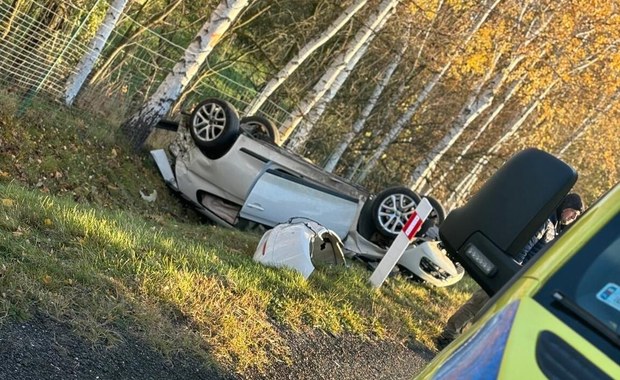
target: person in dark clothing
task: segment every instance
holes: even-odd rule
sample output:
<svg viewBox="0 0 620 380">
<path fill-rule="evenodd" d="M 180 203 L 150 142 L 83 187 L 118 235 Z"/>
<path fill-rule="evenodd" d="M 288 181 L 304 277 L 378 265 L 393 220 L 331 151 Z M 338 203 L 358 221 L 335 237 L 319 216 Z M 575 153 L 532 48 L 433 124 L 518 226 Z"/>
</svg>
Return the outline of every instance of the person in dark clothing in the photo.
<svg viewBox="0 0 620 380">
<path fill-rule="evenodd" d="M 517 264 L 523 265 L 539 252 L 545 245 L 554 239 L 557 235 L 555 225 L 550 219 L 547 219 L 528 242 L 524 248 L 514 260 Z"/>
<path fill-rule="evenodd" d="M 541 226 L 519 254 L 514 259 L 519 265 L 524 265 L 533 257 L 548 243 L 567 228 L 570 224 L 574 222 L 583 210 L 583 204 L 579 195 L 575 193 L 570 193 L 564 199 L 554 214 Z M 483 289 L 479 288 L 472 295 L 449 319 L 441 334 L 435 340 L 436 347 L 441 350 L 451 342 L 470 326 L 478 313 L 491 298 Z"/>
<path fill-rule="evenodd" d="M 584 209 L 581 197 L 576 193 L 569 193 L 564 199 L 558 208 L 556 213 L 550 218 L 551 222 L 554 224 L 556 235 L 561 233 L 580 216 Z"/>
</svg>

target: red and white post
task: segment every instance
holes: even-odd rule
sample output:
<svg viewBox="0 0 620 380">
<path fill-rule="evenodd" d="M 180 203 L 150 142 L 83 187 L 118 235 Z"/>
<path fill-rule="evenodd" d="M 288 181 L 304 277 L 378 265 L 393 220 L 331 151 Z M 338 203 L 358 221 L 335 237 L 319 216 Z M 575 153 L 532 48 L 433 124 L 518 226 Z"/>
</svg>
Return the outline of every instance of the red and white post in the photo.
<svg viewBox="0 0 620 380">
<path fill-rule="evenodd" d="M 375 288 L 379 288 L 385 280 L 404 252 L 415 235 L 420 229 L 422 225 L 432 210 L 432 206 L 426 198 L 423 198 L 401 231 L 397 236 L 381 261 L 372 274 L 370 278 L 371 285 Z"/>
</svg>

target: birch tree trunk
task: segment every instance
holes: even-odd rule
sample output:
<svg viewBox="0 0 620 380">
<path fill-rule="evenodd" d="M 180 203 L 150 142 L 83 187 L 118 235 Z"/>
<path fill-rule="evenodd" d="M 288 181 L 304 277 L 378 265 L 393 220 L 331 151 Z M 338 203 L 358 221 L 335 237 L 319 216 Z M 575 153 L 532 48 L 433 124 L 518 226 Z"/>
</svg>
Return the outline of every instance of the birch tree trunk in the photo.
<svg viewBox="0 0 620 380">
<path fill-rule="evenodd" d="M 381 95 L 387 86 L 395 71 L 399 65 L 408 46 L 408 43 L 403 43 L 403 46 L 399 52 L 388 66 L 384 72 L 381 80 L 374 89 L 367 103 L 363 109 L 360 115 L 353 125 L 350 131 L 345 134 L 340 142 L 329 157 L 324 168 L 327 172 L 333 172 L 340 159 L 357 134 L 361 132 L 372 111 L 373 111 Z"/>
<path fill-rule="evenodd" d="M 422 42 L 418 47 L 418 52 L 412 67 L 415 69 L 419 68 L 418 63 L 421 59 L 422 53 L 426 45 L 429 36 L 440 14 L 440 12 L 444 4 L 444 0 L 440 0 L 438 3 L 433 20 L 429 25 L 425 33 Z M 396 104 L 401 100 L 410 80 L 404 80 L 399 86 L 397 91 L 388 102 L 387 107 L 389 109 L 394 109 Z M 358 174 L 358 169 L 361 167 L 365 160 L 364 155 L 360 154 L 356 159 L 353 165 L 348 168 L 345 177 L 347 180 L 352 181 Z M 379 130 L 374 130 L 371 137 L 374 138 L 379 134 Z M 357 178 L 356 183 L 361 182 L 365 177 L 363 178 Z M 361 127 L 362 129 L 367 120 L 367 117 L 362 124 Z M 371 144 L 367 143 L 367 147 Z M 341 153 L 340 158 L 343 157 Z M 416 75 L 414 70 L 414 75 Z M 349 144 L 352 142 L 352 139 Z"/>
<path fill-rule="evenodd" d="M 418 166 L 413 171 L 411 177 L 412 189 L 422 192 L 425 186 L 428 182 L 429 176 L 445 153 L 449 150 L 464 132 L 484 111 L 490 107 L 498 90 L 504 84 L 507 77 L 518 65 L 525 58 L 521 56 L 511 62 L 509 66 L 496 74 L 486 85 L 482 93 L 475 93 L 471 95 L 465 106 L 461 111 L 447 134 L 442 139 L 439 143 L 435 145 Z M 492 66 L 489 70 L 495 70 Z"/>
<path fill-rule="evenodd" d="M 387 14 L 366 41 L 357 51 L 341 72 L 337 76 L 333 83 L 325 94 L 318 100 L 305 119 L 301 121 L 301 125 L 297 128 L 295 136 L 289 140 L 289 144 L 293 147 L 293 151 L 300 153 L 312 131 L 327 108 L 327 106 L 334 98 L 359 61 L 363 56 L 379 31 L 382 29 L 390 15 Z"/>
<path fill-rule="evenodd" d="M 183 56 L 176 64 L 155 92 L 139 110 L 121 126 L 121 130 L 129 139 L 132 146 L 137 149 L 143 145 L 154 127 L 168 111 L 174 102 L 192 79 L 198 72 L 210 53 L 234 21 L 248 4 L 249 0 L 223 0 L 212 13 L 209 20 L 205 23 L 189 45 Z"/>
<path fill-rule="evenodd" d="M 444 4 L 444 0 L 439 0 L 433 21 L 429 25 L 425 32 L 420 31 L 419 33 L 424 33 L 424 37 L 418 47 L 418 53 L 413 63 L 411 77 L 415 76 L 421 67 L 417 65 L 421 58 L 429 36 L 440 14 L 442 8 Z M 403 96 L 407 88 L 408 79 L 403 81 L 398 87 L 398 89 L 392 97 L 387 103 L 387 109 L 393 109 Z M 344 177 L 351 182 L 356 175 L 359 168 L 365 162 L 365 157 L 360 154 L 355 161 L 355 163 L 348 168 Z M 361 132 L 368 119 L 368 116 L 360 123 L 359 132 Z M 379 132 L 378 130 L 374 130 L 372 134 L 373 138 L 377 136 Z M 347 146 L 349 146 L 353 140 L 348 142 Z M 338 160 L 342 158 L 343 151 Z M 409 29 L 406 33 L 410 33 Z M 406 44 L 408 47 L 409 43 Z"/>
<path fill-rule="evenodd" d="M 414 102 L 411 104 L 386 135 L 377 148 L 366 162 L 364 167 L 357 178 L 357 182 L 363 182 L 378 162 L 379 158 L 383 155 L 389 146 L 400 134 L 405 126 L 408 124 L 415 113 L 420 107 L 451 66 L 455 58 L 456 54 L 452 53 L 447 63 L 443 66 L 441 70 L 431 77 L 422 90 Z M 468 44 L 474 35 L 480 28 L 501 0 L 493 0 L 487 7 L 475 24 L 470 30 L 461 45 L 461 49 Z"/>
<path fill-rule="evenodd" d="M 405 112 L 397 121 L 382 140 L 371 156 L 367 159 L 356 180 L 358 183 L 362 183 L 378 162 L 380 158 L 385 152 L 389 146 L 400 134 L 407 123 L 409 123 L 414 114 L 420 107 L 443 76 L 448 69 L 451 63 L 446 65 L 439 73 L 435 74 L 425 86 L 413 104 L 409 106 Z"/>
<path fill-rule="evenodd" d="M 129 0 L 114 0 L 110 6 L 103 21 L 94 37 L 91 41 L 88 49 L 81 59 L 76 70 L 70 76 L 67 81 L 65 93 L 65 104 L 72 105 L 86 79 L 91 72 L 103 49 L 111 33 L 119 19 Z"/>
<path fill-rule="evenodd" d="M 505 142 L 512 138 L 539 104 L 541 100 L 536 100 L 529 105 L 517 118 L 510 122 L 511 128 L 479 159 L 470 173 L 464 180 L 459 183 L 451 195 L 448 200 L 448 205 L 455 201 L 453 194 L 455 195 L 460 193 L 460 200 L 461 202 L 468 197 L 474 184 L 477 182 L 479 175 L 489 162 L 491 156 L 496 154 L 501 148 Z"/>
<path fill-rule="evenodd" d="M 482 157 L 478 161 L 471 172 L 463 179 L 451 193 L 449 198 L 447 204 L 453 206 L 460 204 L 467 198 L 478 179 L 479 174 L 488 162 L 491 155 L 496 153 L 508 139 L 512 137 L 540 102 L 546 97 L 556 84 L 560 83 L 560 79 L 555 79 L 546 87 L 538 98 L 534 101 L 531 104 L 512 125 L 506 134 Z M 603 57 L 602 53 L 607 52 L 607 47 L 603 48 L 602 52 L 593 54 L 575 65 L 575 67 L 567 71 L 568 76 L 584 70 Z M 564 154 L 566 150 L 575 139 L 583 135 L 582 130 L 578 130 L 565 147 L 560 150 L 560 154 Z M 620 93 L 616 92 L 610 99 L 612 104 Z M 584 124 L 592 125 L 592 121 L 587 117 Z"/>
<path fill-rule="evenodd" d="M 489 161 L 489 157 L 497 153 L 504 143 L 514 136 L 530 115 L 558 82 L 556 79 L 546 88 L 540 96 L 523 109 L 523 111 L 519 114 L 508 124 L 510 127 L 502 137 L 491 147 L 487 150 L 486 154 L 479 158 L 477 162 L 467 176 L 466 175 L 451 193 L 446 203 L 451 208 L 455 207 L 466 199 L 477 180 L 479 175 L 482 171 Z"/>
<path fill-rule="evenodd" d="M 325 32 L 305 45 L 297 54 L 297 55 L 288 62 L 265 86 L 244 111 L 245 115 L 254 115 L 262 105 L 268 98 L 296 69 L 314 52 L 328 41 L 366 4 L 368 0 L 356 0 L 329 26 Z"/>
<path fill-rule="evenodd" d="M 466 146 L 462 150 L 456 159 L 446 171 L 444 171 L 438 181 L 430 187 L 426 194 L 431 194 L 433 190 L 437 188 L 454 169 L 469 152 L 470 150 L 505 107 L 506 105 L 514 95 L 526 79 L 526 74 L 519 79 L 513 82 L 507 91 L 500 103 L 496 105 L 491 113 L 483 124 L 478 130 L 476 134 Z"/>
<path fill-rule="evenodd" d="M 480 128 L 470 143 L 466 145 L 457 158 L 446 171 L 442 174 L 437 183 L 433 184 L 427 183 L 429 190 L 426 192 L 429 193 L 439 185 L 469 151 L 471 148 L 492 122 L 501 112 L 507 103 L 517 90 L 523 83 L 527 77 L 527 73 L 518 80 L 514 81 L 508 90 L 501 103 L 495 107 L 493 111 L 486 121 Z M 532 20 L 528 29 L 525 35 L 525 39 L 520 48 L 521 51 L 526 48 L 545 30 L 554 16 L 549 16 L 544 22 L 537 19 Z M 517 60 L 512 62 L 508 70 L 512 71 L 520 61 L 526 57 L 520 56 Z M 525 11 L 531 4 L 524 4 L 523 11 Z M 543 49 L 538 58 L 541 59 L 545 53 Z M 530 66 L 535 65 L 532 62 Z"/>
<path fill-rule="evenodd" d="M 361 153 L 357 158 L 354 164 L 350 166 L 347 170 L 345 177 L 349 180 L 353 180 L 355 177 L 355 182 L 359 183 L 366 178 L 360 178 L 360 173 L 358 173 L 358 169 L 363 165 L 366 167 L 367 158 Z M 387 103 L 383 108 L 386 109 L 395 109 L 399 101 L 403 96 L 407 88 L 408 79 L 399 86 L 396 92 Z M 365 145 L 365 151 L 369 150 L 371 146 L 371 141 L 381 134 L 381 129 L 373 129 L 369 141 Z"/>
<path fill-rule="evenodd" d="M 595 124 L 600 116 L 607 113 L 614 105 L 618 99 L 620 95 L 620 90 L 614 93 L 606 102 L 606 106 L 602 109 L 598 109 L 598 107 L 591 112 L 582 122 L 575 132 L 562 148 L 561 148 L 557 154 L 558 158 L 562 158 L 566 152 L 572 145 L 576 141 L 580 139 L 590 128 L 591 126 Z"/>
<path fill-rule="evenodd" d="M 146 22 L 136 25 L 135 23 L 121 36 L 120 40 L 114 43 L 115 47 L 113 49 L 96 69 L 89 80 L 89 84 L 92 85 L 97 83 L 104 79 L 106 73 L 110 71 L 110 67 L 117 57 L 124 52 L 127 56 L 131 50 L 140 46 L 135 42 L 142 34 L 152 29 L 166 19 L 183 0 L 175 0 L 167 5 L 163 11 L 150 17 Z M 131 16 L 135 19 L 143 11 L 148 2 L 144 1 L 137 13 Z"/>
<path fill-rule="evenodd" d="M 361 28 L 354 38 L 343 53 L 337 55 L 332 61 L 331 65 L 309 93 L 292 114 L 283 124 L 280 129 L 281 141 L 286 141 L 299 123 L 309 112 L 334 83 L 340 73 L 346 68 L 348 64 L 360 49 L 375 32 L 375 31 L 393 11 L 395 7 L 400 0 L 384 0 Z"/>
</svg>

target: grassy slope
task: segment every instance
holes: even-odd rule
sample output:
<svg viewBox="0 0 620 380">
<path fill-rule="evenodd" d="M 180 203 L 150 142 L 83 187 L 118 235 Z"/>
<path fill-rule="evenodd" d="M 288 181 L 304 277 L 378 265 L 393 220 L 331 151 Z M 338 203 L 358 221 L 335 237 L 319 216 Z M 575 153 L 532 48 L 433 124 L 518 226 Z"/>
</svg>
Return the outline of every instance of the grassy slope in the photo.
<svg viewBox="0 0 620 380">
<path fill-rule="evenodd" d="M 434 289 L 393 277 L 376 293 L 366 283 L 370 272 L 355 265 L 349 268 L 322 268 L 307 281 L 293 272 L 262 267 L 250 259 L 260 236 L 207 225 L 164 187 L 156 168 L 146 153 L 135 155 L 114 143 L 112 127 L 94 117 L 39 102 L 19 119 L 15 117 L 16 101 L 7 95 L 0 95 L 0 288 L 0 315 L 3 321 L 28 318 L 35 310 L 69 323 L 79 333 L 99 343 L 112 344 L 130 331 L 144 338 L 165 354 L 187 350 L 241 372 L 250 367 L 260 368 L 276 358 L 286 361 L 287 351 L 274 322 L 294 329 L 319 328 L 334 333 L 351 332 L 372 338 L 414 339 L 432 348 L 432 338 L 455 307 L 467 297 L 474 285 L 465 280 L 449 289 Z M 156 203 L 146 203 L 139 195 L 139 189 L 159 191 Z"/>
</svg>

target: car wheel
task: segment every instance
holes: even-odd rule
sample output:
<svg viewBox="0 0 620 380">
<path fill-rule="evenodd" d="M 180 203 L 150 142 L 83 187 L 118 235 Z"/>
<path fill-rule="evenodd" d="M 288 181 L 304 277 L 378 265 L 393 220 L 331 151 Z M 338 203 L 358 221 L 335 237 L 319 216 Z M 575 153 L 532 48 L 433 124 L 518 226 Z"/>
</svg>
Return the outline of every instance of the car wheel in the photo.
<svg viewBox="0 0 620 380">
<path fill-rule="evenodd" d="M 245 131 L 255 138 L 270 142 L 271 143 L 277 144 L 279 139 L 279 133 L 271 121 L 261 116 L 255 115 L 253 116 L 247 116 L 242 118 L 240 122 L 241 126 L 241 129 Z"/>
<path fill-rule="evenodd" d="M 447 214 L 445 209 L 441 203 L 437 199 L 429 195 L 423 197 L 426 197 L 433 208 L 427 219 L 433 219 L 436 226 L 439 226 L 445 219 Z"/>
<path fill-rule="evenodd" d="M 191 115 L 189 125 L 190 133 L 195 143 L 205 154 L 211 158 L 216 158 L 226 152 L 234 143 L 239 133 L 239 117 L 234 107 L 229 103 L 223 100 L 214 98 L 204 100 L 196 106 Z"/>
<path fill-rule="evenodd" d="M 370 241 L 373 237 L 375 235 L 376 229 L 371 212 L 372 200 L 366 200 L 360 212 L 357 224 L 357 231 L 361 236 Z"/>
<path fill-rule="evenodd" d="M 437 199 L 429 195 L 425 195 L 424 197 L 427 198 L 432 208 L 430 213 L 422 226 L 416 236 L 424 236 L 430 227 L 435 226 L 439 227 L 441 223 L 445 220 L 446 214 L 445 208 L 443 206 Z"/>
<path fill-rule="evenodd" d="M 404 187 L 394 187 L 383 190 L 376 195 L 372 205 L 372 211 L 373 221 L 378 232 L 384 236 L 393 238 L 397 236 L 404 226 L 420 202 L 420 198 L 416 193 L 409 189 Z"/>
</svg>

